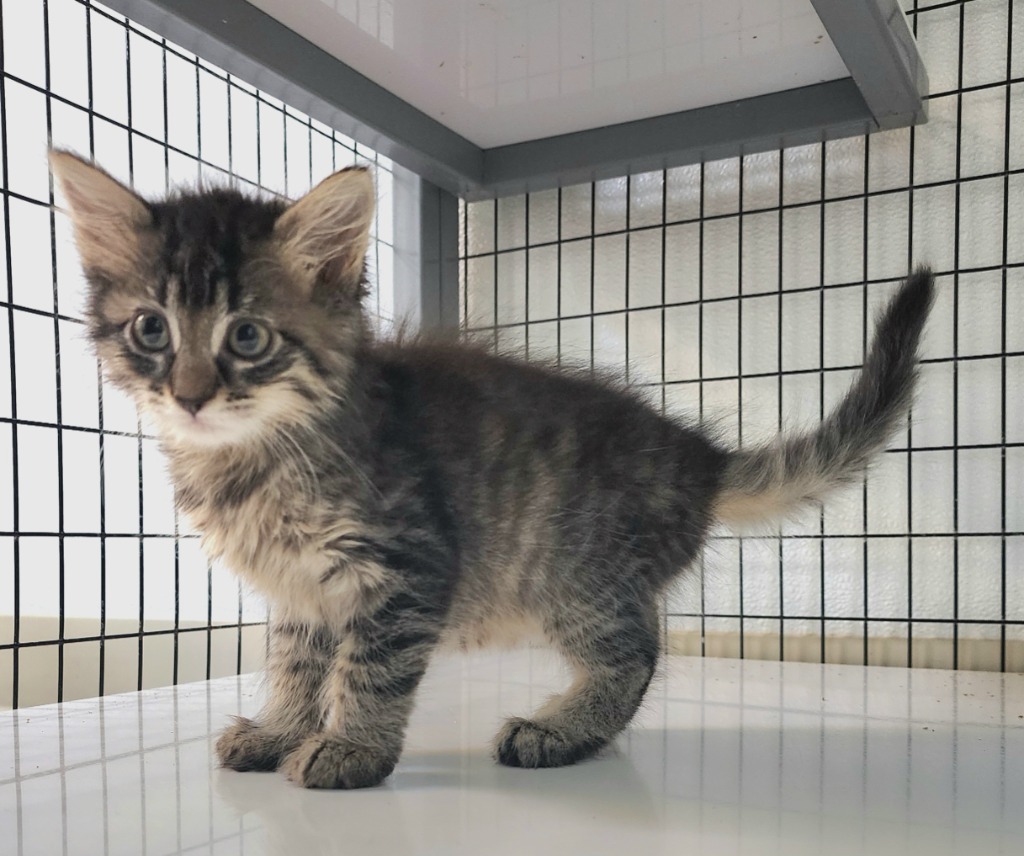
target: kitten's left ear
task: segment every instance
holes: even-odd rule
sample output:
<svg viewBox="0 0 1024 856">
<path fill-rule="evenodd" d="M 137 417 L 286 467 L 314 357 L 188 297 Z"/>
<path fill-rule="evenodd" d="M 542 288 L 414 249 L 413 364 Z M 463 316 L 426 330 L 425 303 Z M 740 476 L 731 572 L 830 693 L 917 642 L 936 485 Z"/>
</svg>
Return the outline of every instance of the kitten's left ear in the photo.
<svg viewBox="0 0 1024 856">
<path fill-rule="evenodd" d="M 51 168 L 66 198 L 82 263 L 86 270 L 116 277 L 129 273 L 138 261 L 140 250 L 140 231 L 152 224 L 152 215 L 147 203 L 131 190 L 98 167 L 67 151 L 53 150 L 50 154 Z"/>
<path fill-rule="evenodd" d="M 323 288 L 325 297 L 341 294 L 358 298 L 362 283 L 364 262 L 375 205 L 374 182 L 368 170 L 353 167 L 334 173 L 289 207 L 277 220 L 274 230 L 275 237 L 281 242 L 282 254 L 308 295 Z"/>
</svg>

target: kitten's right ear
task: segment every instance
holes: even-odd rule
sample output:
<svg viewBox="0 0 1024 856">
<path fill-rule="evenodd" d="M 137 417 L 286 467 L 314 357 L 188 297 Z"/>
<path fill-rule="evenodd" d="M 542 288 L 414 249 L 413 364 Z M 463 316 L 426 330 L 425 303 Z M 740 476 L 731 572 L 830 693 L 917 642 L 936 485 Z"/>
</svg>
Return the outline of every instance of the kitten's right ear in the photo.
<svg viewBox="0 0 1024 856">
<path fill-rule="evenodd" d="M 376 197 L 373 178 L 365 168 L 349 167 L 329 176 L 283 212 L 275 223 L 274 234 L 281 243 L 284 257 L 291 266 L 299 285 L 309 294 L 359 296 L 363 285 L 363 271 Z"/>
<path fill-rule="evenodd" d="M 132 191 L 98 167 L 67 151 L 53 150 L 50 154 L 51 169 L 66 199 L 83 267 L 88 271 L 96 271 L 115 276 L 126 274 L 137 264 L 140 250 L 140 230 L 153 223 L 151 212 L 145 201 Z"/>
</svg>

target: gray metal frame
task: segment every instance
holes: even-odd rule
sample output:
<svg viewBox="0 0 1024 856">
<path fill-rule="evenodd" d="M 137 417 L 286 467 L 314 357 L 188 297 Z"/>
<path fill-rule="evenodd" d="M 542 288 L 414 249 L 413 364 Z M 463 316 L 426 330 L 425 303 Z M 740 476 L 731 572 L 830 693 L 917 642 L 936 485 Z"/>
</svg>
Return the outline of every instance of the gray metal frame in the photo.
<svg viewBox="0 0 1024 856">
<path fill-rule="evenodd" d="M 106 0 L 104 4 L 255 86 L 448 190 L 457 190 L 468 176 L 483 173 L 483 152 L 476 146 L 306 40 L 244 0 Z"/>
<path fill-rule="evenodd" d="M 395 316 L 413 330 L 437 329 L 458 329 L 459 323 L 458 230 L 459 226 L 458 199 L 412 172 L 396 165 L 393 174 Z"/>
<path fill-rule="evenodd" d="M 442 189 L 471 201 L 847 136 L 917 123 L 926 119 L 927 76 L 898 0 L 810 0 L 851 74 L 850 78 L 683 112 L 484 150 L 408 104 L 243 0 L 106 0 L 106 4 L 397 162 Z"/>
<path fill-rule="evenodd" d="M 851 75 L 876 125 L 872 130 L 882 130 L 923 122 L 926 118 L 927 74 L 909 26 L 897 0 L 810 0 Z"/>
</svg>

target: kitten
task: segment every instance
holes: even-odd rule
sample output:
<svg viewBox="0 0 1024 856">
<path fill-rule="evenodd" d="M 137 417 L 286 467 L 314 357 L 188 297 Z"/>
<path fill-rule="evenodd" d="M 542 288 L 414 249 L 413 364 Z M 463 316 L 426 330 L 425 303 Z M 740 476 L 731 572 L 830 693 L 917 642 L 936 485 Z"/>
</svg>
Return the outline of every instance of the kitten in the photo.
<svg viewBox="0 0 1024 856">
<path fill-rule="evenodd" d="M 373 179 L 361 168 L 339 171 L 290 206 L 221 188 L 147 202 L 99 169 L 63 151 L 51 160 L 67 200 L 89 286 L 88 330 L 109 379 L 130 394 L 156 424 L 182 511 L 193 522 L 211 559 L 221 559 L 272 604 L 267 704 L 255 720 L 240 719 L 225 731 L 215 747 L 222 765 L 238 770 L 275 770 L 307 788 L 353 788 L 378 785 L 397 764 L 414 695 L 432 652 L 441 645 L 477 646 L 535 633 L 561 653 L 575 671 L 575 682 L 528 718 L 510 718 L 496 737 L 494 755 L 504 765 L 534 768 L 570 764 L 595 754 L 625 727 L 640 705 L 659 656 L 659 603 L 669 584 L 694 561 L 711 525 L 775 522 L 857 476 L 902 422 L 914 388 L 918 342 L 935 288 L 928 270 L 914 272 L 882 314 L 861 375 L 826 421 L 813 432 L 738 451 L 726 448 L 702 429 L 660 416 L 628 390 L 610 381 L 505 359 L 459 344 L 374 341 L 360 303 L 365 291 L 364 260 L 374 202 Z"/>
</svg>

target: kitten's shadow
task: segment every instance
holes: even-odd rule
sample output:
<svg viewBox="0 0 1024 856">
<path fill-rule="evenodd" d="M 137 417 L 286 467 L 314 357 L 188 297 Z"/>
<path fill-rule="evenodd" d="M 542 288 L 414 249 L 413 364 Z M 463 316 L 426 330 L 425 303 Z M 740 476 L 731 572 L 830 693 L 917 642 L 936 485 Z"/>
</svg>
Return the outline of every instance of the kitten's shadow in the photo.
<svg viewBox="0 0 1024 856">
<path fill-rule="evenodd" d="M 217 796 L 241 815 L 253 815 L 254 825 L 243 821 L 243 828 L 263 827 L 268 854 L 323 854 L 341 852 L 399 853 L 408 851 L 425 813 L 442 817 L 453 813 L 454 805 L 506 806 L 511 802 L 525 807 L 542 804 L 565 813 L 568 819 L 591 819 L 597 811 L 623 825 L 648 825 L 657 820 L 658 812 L 650 790 L 629 757 L 614 746 L 599 759 L 564 768 L 543 770 L 510 769 L 497 765 L 483 748 L 464 752 L 408 752 L 391 778 L 380 788 L 352 792 L 310 791 L 296 787 L 277 774 L 237 773 L 225 770 L 216 771 L 213 784 Z"/>
<path fill-rule="evenodd" d="M 567 767 L 536 770 L 513 769 L 498 765 L 484 749 L 461 752 L 422 752 L 409 755 L 396 772 L 392 785 L 396 792 L 456 788 L 474 792 L 487 792 L 499 798 L 507 797 L 523 801 L 539 801 L 590 816 L 597 810 L 623 821 L 647 822 L 656 816 L 655 803 L 650 790 L 631 758 L 614 744 L 598 758 Z"/>
<path fill-rule="evenodd" d="M 623 842 L 680 842 L 680 853 L 714 842 L 714 852 L 747 850 L 747 844 L 778 841 L 778 852 L 829 853 L 828 843 L 850 844 L 850 852 L 909 852 L 925 851 L 936 834 L 961 836 L 964 853 L 985 851 L 992 829 L 1017 839 L 1024 831 L 1020 816 L 1003 812 L 1003 801 L 981 800 L 971 793 L 1003 793 L 1009 785 L 1000 778 L 977 778 L 992 756 L 987 745 L 981 743 L 973 765 L 960 756 L 970 784 L 957 786 L 957 770 L 949 765 L 959 733 L 956 723 L 938 724 L 908 745 L 907 723 L 897 718 L 868 722 L 859 716 L 839 716 L 830 721 L 809 713 L 784 728 L 770 716 L 744 726 L 711 718 L 704 725 L 629 730 L 600 759 L 552 770 L 510 770 L 494 763 L 483 747 L 433 752 L 413 745 L 384 787 L 346 793 L 303 791 L 277 774 L 217 772 L 213 783 L 218 797 L 244 815 L 240 826 L 274 856 L 300 856 L 334 853 L 371 854 L 430 853 L 577 853 L 622 855 Z M 912 816 L 899 803 L 911 793 L 884 783 L 909 783 L 915 770 Z"/>
<path fill-rule="evenodd" d="M 264 846 L 256 851 L 271 856 L 324 856 L 341 853 L 363 854 L 368 853 L 395 854 L 413 851 L 401 804 L 386 788 L 347 792 L 302 789 L 288 782 L 278 773 L 239 773 L 218 768 L 214 773 L 213 788 L 218 798 L 242 816 L 241 824 L 245 839 L 254 839 Z"/>
</svg>

